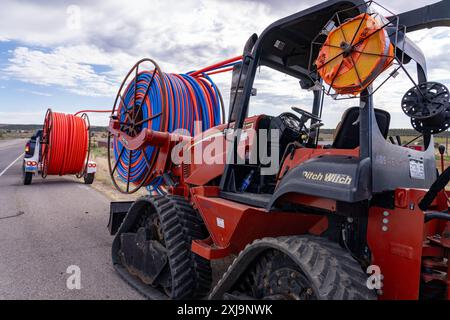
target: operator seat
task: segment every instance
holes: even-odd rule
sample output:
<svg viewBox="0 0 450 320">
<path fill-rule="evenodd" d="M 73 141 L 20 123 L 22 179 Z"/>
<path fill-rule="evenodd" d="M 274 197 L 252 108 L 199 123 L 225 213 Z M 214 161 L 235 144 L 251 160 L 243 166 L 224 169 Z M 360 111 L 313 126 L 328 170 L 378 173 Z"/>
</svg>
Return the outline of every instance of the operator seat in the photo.
<svg viewBox="0 0 450 320">
<path fill-rule="evenodd" d="M 353 149 L 359 147 L 359 130 L 360 128 L 358 119 L 359 117 L 359 107 L 351 107 L 345 111 L 340 122 L 336 128 L 335 137 L 331 148 L 338 149 Z M 386 139 L 388 134 L 390 121 L 390 114 L 386 111 L 379 109 L 374 109 L 375 114 L 378 126 L 384 138 Z"/>
</svg>

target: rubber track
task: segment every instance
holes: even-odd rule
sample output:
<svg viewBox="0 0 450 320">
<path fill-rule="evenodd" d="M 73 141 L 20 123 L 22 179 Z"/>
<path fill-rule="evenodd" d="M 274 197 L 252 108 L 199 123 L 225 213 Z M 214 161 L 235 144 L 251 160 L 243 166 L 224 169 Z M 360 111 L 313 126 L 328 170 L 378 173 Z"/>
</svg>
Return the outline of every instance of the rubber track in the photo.
<svg viewBox="0 0 450 320">
<path fill-rule="evenodd" d="M 210 290 L 212 280 L 211 273 L 212 273 L 209 261 L 199 256 L 191 251 L 192 240 L 197 239 L 203 239 L 207 237 L 206 231 L 202 220 L 187 201 L 183 197 L 170 195 L 154 198 L 153 203 L 159 215 L 165 241 L 165 245 L 168 251 L 168 255 L 172 277 L 172 299 L 177 299 L 198 297 L 205 296 Z"/>
<path fill-rule="evenodd" d="M 166 195 L 155 197 L 148 196 L 140 198 L 136 201 L 146 201 L 152 206 L 159 217 L 166 247 L 168 251 L 168 257 L 172 280 L 172 292 L 171 297 L 167 297 L 156 289 L 150 286 L 144 285 L 139 279 L 128 274 L 122 265 L 115 263 L 116 269 L 123 278 L 145 296 L 150 299 L 160 299 L 164 298 L 181 299 L 197 298 L 202 296 L 206 296 L 210 289 L 212 280 L 211 273 L 211 267 L 209 261 L 197 255 L 191 251 L 191 243 L 193 239 L 203 239 L 207 237 L 207 233 L 202 220 L 187 201 L 183 197 Z"/>
<path fill-rule="evenodd" d="M 350 254 L 335 243 L 331 242 L 326 239 L 307 235 L 272 238 L 265 238 L 255 241 L 245 247 L 234 261 L 212 291 L 209 299 L 221 299 L 226 292 L 232 288 L 234 284 L 255 260 L 260 258 L 261 254 L 268 250 L 279 250 L 294 261 L 309 279 L 318 298 L 322 300 L 371 300 L 376 299 L 376 293 L 366 287 L 367 276 L 362 270 L 359 264 L 352 258 Z"/>
</svg>

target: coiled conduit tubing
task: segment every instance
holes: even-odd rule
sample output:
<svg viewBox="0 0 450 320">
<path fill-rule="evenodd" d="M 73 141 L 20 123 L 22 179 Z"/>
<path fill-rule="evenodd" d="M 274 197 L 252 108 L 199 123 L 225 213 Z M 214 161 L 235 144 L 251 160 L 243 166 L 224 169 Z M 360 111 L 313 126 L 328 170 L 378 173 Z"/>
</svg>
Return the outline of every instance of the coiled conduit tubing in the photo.
<svg viewBox="0 0 450 320">
<path fill-rule="evenodd" d="M 89 148 L 89 124 L 87 115 L 79 116 L 55 112 L 48 109 L 44 123 L 43 133 L 42 160 L 43 165 L 42 174 L 44 178 L 48 175 L 63 175 L 74 174 L 81 175 L 85 171 L 88 158 Z"/>
<path fill-rule="evenodd" d="M 172 132 L 178 129 L 184 129 L 192 135 L 194 134 L 194 126 L 197 121 L 201 121 L 201 128 L 195 128 L 203 131 L 220 124 L 224 116 L 224 106 L 219 90 L 209 75 L 229 71 L 243 57 L 236 57 L 210 67 L 184 74 L 163 73 L 155 62 L 149 59 L 143 59 L 132 68 L 123 82 L 116 99 L 116 105 L 112 112 L 112 117 L 117 117 L 121 125 L 121 130 L 134 137 L 145 128 L 163 132 Z M 136 192 L 141 186 L 147 186 L 148 190 L 158 191 L 163 182 L 162 177 L 153 171 L 158 155 L 159 149 L 152 146 L 146 146 L 138 150 L 127 150 L 121 140 L 114 136 L 111 143 L 113 152 L 110 156 L 110 173 L 114 184 L 119 191 L 126 193 Z M 151 61 L 155 67 L 153 71 L 139 71 L 139 64 L 145 61 Z M 127 186 L 119 186 L 115 178 L 116 173 L 120 181 Z M 134 73 L 134 78 L 125 86 L 128 77 Z M 130 184 L 134 185 L 135 189 L 130 189 Z M 115 159 L 113 165 L 111 158 Z M 122 94 L 122 88 L 126 88 Z"/>
</svg>

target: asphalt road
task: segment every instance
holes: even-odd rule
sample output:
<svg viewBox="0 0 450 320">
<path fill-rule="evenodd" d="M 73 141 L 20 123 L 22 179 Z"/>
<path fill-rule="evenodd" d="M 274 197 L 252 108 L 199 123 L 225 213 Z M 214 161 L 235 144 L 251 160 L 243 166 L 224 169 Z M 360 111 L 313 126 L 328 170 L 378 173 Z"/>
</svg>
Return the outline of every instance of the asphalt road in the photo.
<svg viewBox="0 0 450 320">
<path fill-rule="evenodd" d="M 21 140 L 0 141 L 0 299 L 142 299 L 139 295 L 116 274 L 111 263 L 110 252 L 112 238 L 106 229 L 109 209 L 109 198 L 83 184 L 61 177 L 49 177 L 43 181 L 41 177 L 34 177 L 32 184 L 28 186 L 22 185 L 22 157 L 25 141 Z M 67 274 L 68 267 L 73 265 L 80 268 L 80 289 L 68 289 L 66 283 L 71 274 Z"/>
</svg>

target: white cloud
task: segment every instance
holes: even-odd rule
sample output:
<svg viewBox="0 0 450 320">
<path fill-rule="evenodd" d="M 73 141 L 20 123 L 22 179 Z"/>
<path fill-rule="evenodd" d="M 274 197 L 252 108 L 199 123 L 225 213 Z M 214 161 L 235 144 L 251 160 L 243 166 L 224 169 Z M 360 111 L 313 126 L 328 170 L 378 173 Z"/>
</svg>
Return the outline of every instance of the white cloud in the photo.
<svg viewBox="0 0 450 320">
<path fill-rule="evenodd" d="M 160 1 L 147 5 L 137 1 L 126 2 L 110 1 L 100 3 L 86 2 L 79 4 L 81 11 L 81 29 L 74 32 L 66 28 L 66 5 L 39 6 L 26 2 L 21 5 L 7 1 L 3 12 L 12 12 L 11 16 L 0 13 L 0 35 L 25 43 L 13 51 L 8 65 L 2 72 L 10 78 L 46 86 L 60 86 L 76 94 L 95 96 L 109 96 L 114 95 L 122 79 L 131 66 L 138 60 L 147 56 L 156 60 L 166 72 L 185 72 L 239 54 L 250 30 L 261 29 L 275 19 L 270 13 L 266 5 L 249 2 L 242 5 L 241 13 L 236 15 L 232 4 L 216 1 L 184 2 Z M 23 21 L 17 29 L 9 27 L 12 20 Z M 95 65 L 105 67 L 107 71 L 99 72 L 95 70 Z M 247 19 L 252 14 L 256 19 Z M 25 22 L 25 16 L 30 19 Z"/>
<path fill-rule="evenodd" d="M 29 93 L 34 95 L 46 97 L 51 97 L 54 96 L 50 93 L 41 91 L 33 90 L 29 90 L 22 88 L 18 88 L 17 91 L 25 93 Z M 0 88 L 2 88 L 1 85 Z"/>
<path fill-rule="evenodd" d="M 114 97 L 121 81 L 132 65 L 142 57 L 153 57 L 166 72 L 186 72 L 241 53 L 246 39 L 254 32 L 261 33 L 266 26 L 278 19 L 323 1 L 319 0 L 251 1 L 193 1 L 139 1 L 135 0 L 123 1 L 118 0 L 98 1 L 12 1 L 2 1 L 2 9 L 0 13 L 0 41 L 11 40 L 19 41 L 21 45 L 13 50 L 7 66 L 0 72 L 0 76 L 44 86 L 55 86 L 79 95 L 99 97 Z M 258 75 L 255 84 L 258 90 L 253 113 L 277 113 L 288 110 L 289 105 L 310 105 L 311 94 L 300 90 L 297 80 L 273 72 Z M 426 51 L 432 80 L 448 81 L 450 39 L 446 30 L 437 29 L 412 33 L 413 37 L 423 49 L 434 48 Z M 410 87 L 409 83 L 396 81 L 396 85 L 388 86 L 377 101 L 379 107 L 400 113 L 398 106 L 399 96 Z M 337 103 L 327 100 L 328 108 L 323 115 L 328 127 L 335 125 L 343 109 L 354 102 Z M 433 0 L 405 1 L 385 1 L 381 2 L 396 11 L 406 11 L 434 1 Z M 228 104 L 230 74 L 214 76 Z M 80 9 L 79 28 L 70 28 L 73 11 L 67 9 L 74 2 Z"/>
<path fill-rule="evenodd" d="M 49 97 L 53 96 L 52 94 L 44 92 L 38 91 L 30 91 L 30 93 L 35 95 Z"/>
<path fill-rule="evenodd" d="M 14 50 L 9 66 L 5 68 L 4 72 L 11 77 L 29 83 L 46 86 L 57 86 L 62 87 L 70 91 L 81 95 L 100 96 L 114 94 L 114 83 L 104 75 L 96 73 L 91 65 L 78 62 L 68 56 L 58 53 L 58 50 L 47 53 L 38 50 L 34 50 L 23 47 L 19 47 Z"/>
</svg>

